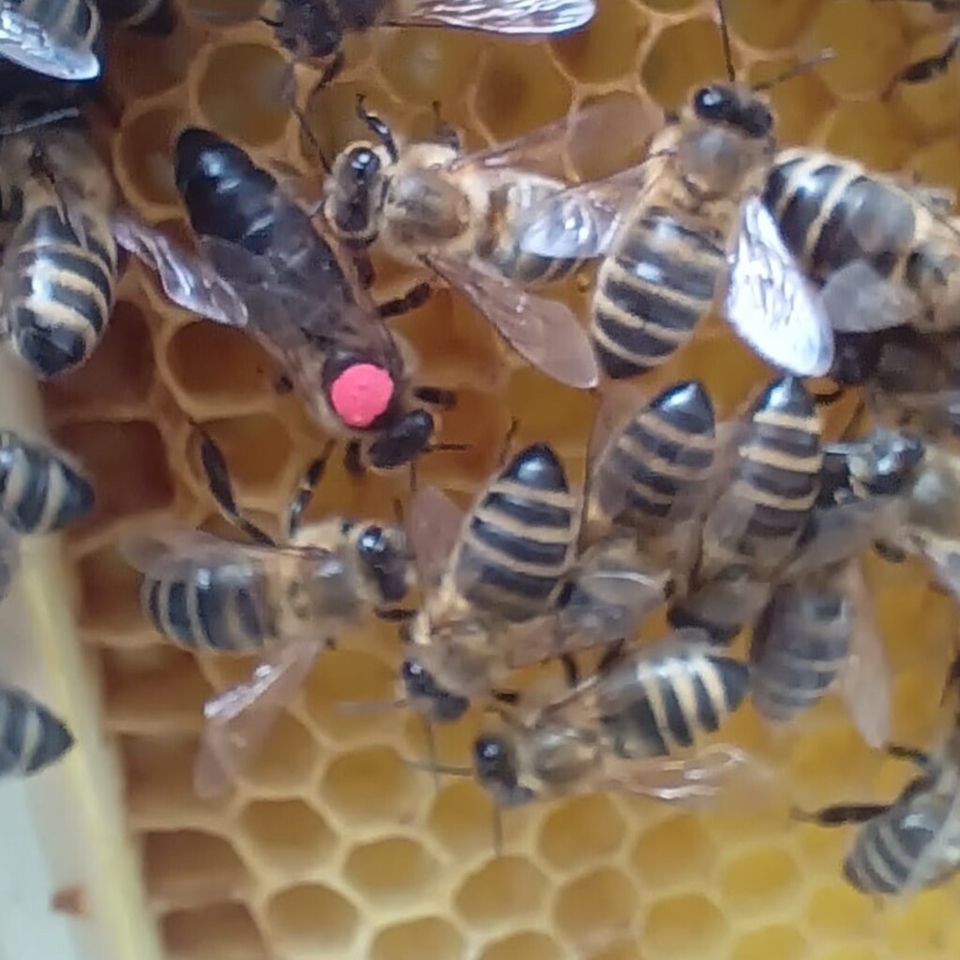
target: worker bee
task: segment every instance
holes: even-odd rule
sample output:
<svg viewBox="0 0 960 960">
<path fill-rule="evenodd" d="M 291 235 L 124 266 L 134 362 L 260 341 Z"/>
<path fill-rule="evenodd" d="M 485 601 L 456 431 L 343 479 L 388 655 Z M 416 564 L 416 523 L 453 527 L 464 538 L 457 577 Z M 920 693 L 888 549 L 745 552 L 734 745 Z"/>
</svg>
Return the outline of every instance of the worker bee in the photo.
<svg viewBox="0 0 960 960">
<path fill-rule="evenodd" d="M 941 52 L 908 65 L 896 74 L 891 84 L 891 90 L 898 85 L 923 83 L 945 73 L 955 58 L 960 47 L 960 23 L 949 32 L 948 42 Z M 951 14 L 960 16 L 960 2 L 956 0 L 914 0 L 928 6 L 932 12 L 940 14 Z"/>
<path fill-rule="evenodd" d="M 954 876 L 960 863 L 960 752 L 960 740 L 955 730 L 937 758 L 910 747 L 890 745 L 887 754 L 914 762 L 920 769 L 920 775 L 910 782 L 893 802 L 888 804 L 838 804 L 812 813 L 796 812 L 797 818 L 828 826 L 862 824 L 843 866 L 844 877 L 856 889 L 868 894 L 901 896 L 944 884 Z"/>
<path fill-rule="evenodd" d="M 0 599 L 7 595 L 18 562 L 20 537 L 52 533 L 80 520 L 90 512 L 94 503 L 93 487 L 80 468 L 67 456 L 47 445 L 28 440 L 10 430 L 0 430 Z"/>
<path fill-rule="evenodd" d="M 533 37 L 566 33 L 580 28 L 591 19 L 595 11 L 594 0 L 482 0 L 472 3 L 452 3 L 440 0 L 276 0 L 274 14 L 260 16 L 261 21 L 274 29 L 277 41 L 298 60 L 321 59 L 326 61 L 321 81 L 324 86 L 329 83 L 342 71 L 345 61 L 342 46 L 344 35 L 361 33 L 377 26 L 404 26 L 443 27 L 519 37 Z"/>
<path fill-rule="evenodd" d="M 561 140 L 570 132 L 586 139 L 588 129 L 597 136 L 596 124 L 564 121 L 507 144 L 471 154 L 464 153 L 456 132 L 446 126 L 441 140 L 398 145 L 387 123 L 365 110 L 361 97 L 357 110 L 376 138 L 376 142 L 359 141 L 346 147 L 335 160 L 325 184 L 325 217 L 332 230 L 355 248 L 365 248 L 376 241 L 395 259 L 430 270 L 464 293 L 501 334 L 526 359 L 560 382 L 580 388 L 595 387 L 599 375 L 592 347 L 572 310 L 567 305 L 531 293 L 528 288 L 554 282 L 571 274 L 582 264 L 577 258 L 545 257 L 527 253 L 520 247 L 514 226 L 547 197 L 566 187 L 564 180 L 525 168 L 525 164 L 548 157 L 558 171 L 562 165 Z"/>
<path fill-rule="evenodd" d="M 960 233 L 948 215 L 953 194 L 936 189 L 901 183 L 891 177 L 870 173 L 857 162 L 808 148 L 794 148 L 779 153 L 768 174 L 762 201 L 777 223 L 784 242 L 806 274 L 822 287 L 821 300 L 834 330 L 841 333 L 871 333 L 909 324 L 922 333 L 940 333 L 956 329 L 960 312 Z"/>
<path fill-rule="evenodd" d="M 514 456 L 489 483 L 465 518 L 437 489 L 418 490 L 412 506 L 410 535 L 426 596 L 419 613 L 403 628 L 410 651 L 402 666 L 403 701 L 421 710 L 430 719 L 443 722 L 457 719 L 476 698 L 514 699 L 501 685 L 515 668 L 566 655 L 588 646 L 608 644 L 631 634 L 646 615 L 663 601 L 667 575 L 642 569 L 631 543 L 613 539 L 574 561 L 582 510 L 580 498 L 570 490 L 563 467 L 552 448 L 536 443 Z"/>
<path fill-rule="evenodd" d="M 96 151 L 86 127 L 71 108 L 50 112 L 43 97 L 20 109 L 4 112 L 20 131 L 0 139 L 0 225 L 9 227 L 3 254 L 2 309 L 0 329 L 11 350 L 39 377 L 45 379 L 62 374 L 84 363 L 105 332 L 113 307 L 119 265 L 112 221 L 114 197 L 110 173 Z"/>
<path fill-rule="evenodd" d="M 72 81 L 92 80 L 100 75 L 102 50 L 101 19 L 97 4 L 90 0 L 0 0 L 0 57 L 30 70 L 59 80 Z"/>
<path fill-rule="evenodd" d="M 208 724 L 197 766 L 198 786 L 205 794 L 220 793 L 257 751 L 285 704 L 296 694 L 320 652 L 342 632 L 360 625 L 369 614 L 391 621 L 407 614 L 393 605 L 402 600 L 412 586 L 413 573 L 402 529 L 333 516 L 315 524 L 302 525 L 302 515 L 325 471 L 326 455 L 311 462 L 289 506 L 284 541 L 278 542 L 239 512 L 223 455 L 209 436 L 202 436 L 201 459 L 211 492 L 223 515 L 254 540 L 250 545 L 228 541 L 197 531 L 169 533 L 127 541 L 122 548 L 129 561 L 145 574 L 141 590 L 141 605 L 154 626 L 171 641 L 185 648 L 231 654 L 263 654 L 267 659 L 255 670 L 251 682 L 229 690 L 206 705 Z"/>
<path fill-rule="evenodd" d="M 678 116 L 669 116 L 652 139 L 646 159 L 637 167 L 602 181 L 580 185 L 558 193 L 534 207 L 518 230 L 520 245 L 529 252 L 554 257 L 602 257 L 590 306 L 590 333 L 603 371 L 613 379 L 633 378 L 667 361 L 689 338 L 725 287 L 724 313 L 734 330 L 765 359 L 798 375 L 822 375 L 831 366 L 833 351 L 832 331 L 820 299 L 789 253 L 759 195 L 774 152 L 773 117 L 760 87 L 749 88 L 735 81 L 722 2 L 718 2 L 730 81 L 698 88 Z"/>
<path fill-rule="evenodd" d="M 67 726 L 44 705 L 24 691 L 8 686 L 0 686 L 0 776 L 29 776 L 40 771 L 61 759 L 73 747 L 74 739 Z"/>
<path fill-rule="evenodd" d="M 367 467 L 386 471 L 411 462 L 423 451 L 443 448 L 430 443 L 437 426 L 434 415 L 422 404 L 448 408 L 456 401 L 451 391 L 412 384 L 416 360 L 407 344 L 388 330 L 382 320 L 419 306 L 429 294 L 429 285 L 419 284 L 402 297 L 376 306 L 370 300 L 354 269 L 318 230 L 307 211 L 241 149 L 210 131 L 192 128 L 181 133 L 176 146 L 176 181 L 205 256 L 192 255 L 158 232 L 128 216 L 116 227 L 120 242 L 158 272 L 166 293 L 177 303 L 212 319 L 251 330 L 284 365 L 323 428 L 347 440 L 346 465 L 355 474 Z"/>
<path fill-rule="evenodd" d="M 774 723 L 787 723 L 816 704 L 834 686 L 841 692 L 866 743 L 879 748 L 888 741 L 891 706 L 891 683 L 889 663 L 869 607 L 870 600 L 858 566 L 854 561 L 839 565 L 827 566 L 779 586 L 754 627 L 751 646 L 752 700 L 759 713 Z"/>
<path fill-rule="evenodd" d="M 667 640 L 613 659 L 592 676 L 575 682 L 568 692 L 551 702 L 533 704 L 506 714 L 502 732 L 486 732 L 476 739 L 473 750 L 474 775 L 500 805 L 515 805 L 582 792 L 621 790 L 671 801 L 709 800 L 738 777 L 746 777 L 753 787 L 770 783 L 767 771 L 743 750 L 727 744 L 702 745 L 703 735 L 720 729 L 725 719 L 741 705 L 750 687 L 748 666 L 711 648 L 701 631 L 679 631 Z"/>
</svg>

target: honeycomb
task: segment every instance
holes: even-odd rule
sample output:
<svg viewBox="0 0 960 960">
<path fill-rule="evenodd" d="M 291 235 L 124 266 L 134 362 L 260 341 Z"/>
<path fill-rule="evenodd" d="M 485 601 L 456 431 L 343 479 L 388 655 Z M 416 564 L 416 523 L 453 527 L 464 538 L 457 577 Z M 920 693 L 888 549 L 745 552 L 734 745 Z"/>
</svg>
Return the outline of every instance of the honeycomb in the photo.
<svg viewBox="0 0 960 960">
<path fill-rule="evenodd" d="M 69 538 L 79 628 L 96 666 L 105 726 L 123 764 L 128 837 L 140 860 L 145 894 L 155 924 L 138 955 L 184 960 L 294 960 L 329 957 L 374 960 L 883 960 L 957 957 L 960 952 L 960 920 L 953 886 L 882 907 L 845 886 L 839 867 L 852 833 L 791 822 L 785 809 L 690 811 L 619 795 L 591 794 L 505 812 L 502 850 L 493 849 L 490 802 L 472 779 L 432 776 L 404 762 L 426 751 L 420 720 L 395 710 L 346 712 L 337 703 L 389 700 L 400 655 L 394 632 L 378 625 L 325 654 L 236 791 L 221 800 L 199 800 L 192 788 L 192 767 L 205 698 L 246 676 L 250 661 L 192 655 L 153 633 L 137 606 L 138 577 L 116 552 L 115 540 L 166 521 L 227 534 L 189 451 L 190 417 L 203 424 L 225 451 L 242 508 L 272 532 L 300 473 L 325 442 L 296 396 L 276 393 L 276 364 L 245 335 L 172 309 L 138 265 L 122 276 L 115 315 L 99 350 L 85 367 L 42 389 L 53 437 L 87 464 L 101 492 L 97 513 Z M 435 97 L 471 147 L 515 136 L 603 97 L 675 107 L 693 85 L 725 72 L 712 0 L 601 0 L 591 28 L 567 38 L 527 45 L 435 30 L 385 30 L 347 42 L 347 69 L 332 87 L 316 92 L 317 70 L 297 66 L 298 97 L 326 154 L 362 132 L 352 110 L 358 91 L 403 135 L 428 131 Z M 960 63 L 935 79 L 882 96 L 899 68 L 944 46 L 949 21 L 921 4 L 844 0 L 726 0 L 739 74 L 759 82 L 829 46 L 836 58 L 773 89 L 782 143 L 817 143 L 884 169 L 960 189 Z M 260 23 L 214 27 L 202 12 L 230 5 L 195 0 L 174 36 L 162 41 L 118 33 L 110 39 L 110 93 L 120 119 L 110 149 L 125 201 L 154 223 L 184 229 L 169 162 L 173 139 L 185 124 L 207 125 L 245 146 L 257 160 L 313 169 L 310 145 L 279 95 L 287 63 Z M 549 439 L 579 477 L 596 400 L 512 364 L 486 324 L 456 294 L 440 289 L 426 306 L 395 323 L 422 353 L 427 381 L 459 390 L 459 406 L 443 418 L 443 439 L 470 445 L 421 460 L 419 482 L 436 483 L 464 499 L 491 470 L 511 417 L 519 418 L 518 444 Z M 912 771 L 862 745 L 838 701 L 829 697 L 799 725 L 773 735 L 746 706 L 731 722 L 730 736 L 774 760 L 794 803 L 805 806 L 892 797 Z M 950 600 L 929 588 L 919 566 L 895 567 L 871 557 L 866 567 L 893 666 L 896 739 L 921 745 L 934 741 L 942 723 L 934 701 L 952 645 L 955 616 Z M 700 377 L 726 415 L 770 372 L 733 339 L 699 337 L 673 362 L 650 376 L 651 389 L 681 377 Z M 353 481 L 332 463 L 310 512 L 390 517 L 392 498 L 407 493 L 406 474 Z M 463 764 L 482 718 L 474 714 L 436 732 L 439 760 Z M 399 293 L 411 280 L 400 267 L 381 263 L 378 294 Z M 601 157 L 571 157 L 583 175 L 597 175 Z"/>
</svg>

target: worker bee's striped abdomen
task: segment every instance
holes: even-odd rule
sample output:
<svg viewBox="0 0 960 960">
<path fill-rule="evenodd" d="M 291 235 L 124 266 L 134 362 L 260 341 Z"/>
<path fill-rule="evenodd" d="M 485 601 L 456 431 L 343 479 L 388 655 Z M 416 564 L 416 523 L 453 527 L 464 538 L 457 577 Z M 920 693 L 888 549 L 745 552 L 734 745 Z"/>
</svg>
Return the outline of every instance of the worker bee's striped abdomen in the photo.
<svg viewBox="0 0 960 960">
<path fill-rule="evenodd" d="M 112 240 L 98 239 L 93 230 L 80 237 L 58 207 L 49 204 L 29 213 L 18 231 L 7 259 L 11 280 L 6 293 L 11 334 L 16 351 L 40 376 L 51 377 L 84 362 L 102 334 L 112 312 L 117 274 L 116 250 Z"/>
<path fill-rule="evenodd" d="M 731 658 L 694 652 L 688 655 L 672 655 L 655 665 L 641 664 L 635 667 L 635 693 L 631 696 L 618 694 L 623 701 L 619 708 L 611 704 L 603 725 L 616 753 L 626 757 L 667 756 L 682 748 L 693 746 L 703 735 L 718 730 L 726 718 L 741 705 L 748 691 L 749 671 L 745 664 Z"/>
<path fill-rule="evenodd" d="M 0 432 L 0 508 L 4 521 L 21 534 L 41 534 L 57 530 L 85 516 L 92 508 L 94 501 L 94 491 L 89 481 L 78 473 L 70 464 L 43 447 L 25 443 L 10 432 Z"/>
<path fill-rule="evenodd" d="M 753 676 L 752 699 L 759 712 L 773 721 L 786 722 L 821 699 L 836 679 L 849 654 L 853 612 L 842 591 L 832 589 L 826 584 L 819 588 L 808 585 L 781 587 L 755 627 L 752 651 Z"/>
<path fill-rule="evenodd" d="M 738 543 L 720 544 L 720 549 L 732 549 L 736 555 L 765 564 L 782 562 L 790 554 L 807 523 L 818 493 L 822 456 L 819 416 L 799 379 L 786 377 L 772 384 L 756 404 L 752 415 L 749 440 L 740 447 L 740 461 L 731 494 L 735 501 L 749 505 L 749 521 Z"/>
<path fill-rule="evenodd" d="M 593 479 L 600 510 L 617 520 L 652 535 L 664 534 L 674 524 L 690 518 L 713 465 L 715 446 L 715 418 L 710 398 L 700 383 L 692 381 L 675 385 L 659 395 L 631 419 L 614 441 L 612 449 L 606 454 Z"/>
<path fill-rule="evenodd" d="M 599 270 L 592 306 L 591 331 L 600 362 L 608 376 L 617 379 L 636 376 L 664 362 L 689 339 L 701 317 L 710 310 L 718 285 L 725 275 L 726 261 L 722 241 L 710 233 L 683 225 L 668 213 L 650 212 L 629 226 Z"/>
<path fill-rule="evenodd" d="M 917 226 L 913 202 L 905 192 L 877 178 L 866 176 L 857 164 L 842 162 L 816 151 L 799 149 L 781 154 L 769 173 L 762 200 L 775 217 L 786 245 L 810 275 L 824 282 L 837 270 L 857 260 L 865 260 L 883 276 L 889 276 L 902 257 L 910 252 Z"/>
<path fill-rule="evenodd" d="M 264 572 L 251 565 L 248 569 L 198 567 L 190 579 L 169 579 L 146 577 L 140 590 L 142 607 L 158 631 L 179 645 L 193 649 L 210 649 L 225 652 L 244 653 L 258 650 L 271 640 L 274 633 Z"/>
<path fill-rule="evenodd" d="M 5 688 L 0 690 L 0 776 L 12 774 L 29 775 L 39 771 L 60 759 L 73 745 L 73 737 L 64 723 L 56 717 L 44 706 L 20 690 Z"/>
<path fill-rule="evenodd" d="M 570 493 L 563 467 L 553 451 L 546 445 L 536 444 L 519 453 L 490 486 L 473 512 L 457 559 L 455 579 L 459 590 L 475 607 L 512 621 L 523 621 L 544 612 L 556 595 L 569 565 L 579 522 L 576 500 Z"/>
<path fill-rule="evenodd" d="M 931 828 L 928 817 L 916 817 L 909 802 L 898 801 L 890 810 L 874 818 L 863 825 L 857 835 L 854 846 L 844 863 L 843 872 L 846 879 L 853 887 L 865 893 L 895 895 L 903 891 L 907 885 L 913 882 L 918 863 L 931 843 L 936 842 L 936 833 Z"/>
</svg>

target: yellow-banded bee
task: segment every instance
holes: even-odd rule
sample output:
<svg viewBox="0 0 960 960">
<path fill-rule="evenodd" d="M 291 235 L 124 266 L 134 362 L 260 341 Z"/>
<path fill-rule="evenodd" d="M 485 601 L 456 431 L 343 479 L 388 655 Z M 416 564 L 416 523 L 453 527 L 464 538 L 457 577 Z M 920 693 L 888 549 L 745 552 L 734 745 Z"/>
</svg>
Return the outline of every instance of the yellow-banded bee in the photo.
<svg viewBox="0 0 960 960">
<path fill-rule="evenodd" d="M 128 217 L 117 225 L 119 241 L 158 272 L 166 292 L 176 303 L 223 323 L 248 328 L 283 364 L 320 424 L 333 435 L 347 439 L 346 464 L 353 473 L 368 467 L 387 471 L 409 463 L 432 446 L 437 421 L 425 406 L 451 407 L 456 400 L 450 391 L 412 384 L 417 361 L 407 344 L 389 331 L 382 319 L 416 308 L 429 296 L 429 285 L 419 284 L 401 298 L 374 306 L 351 263 L 318 230 L 307 211 L 241 149 L 210 131 L 192 128 L 181 133 L 176 146 L 176 181 L 206 258 L 187 253 L 165 237 Z"/>
<path fill-rule="evenodd" d="M 0 0 L 0 57 L 37 73 L 65 81 L 83 81 L 99 77 L 101 70 L 102 43 L 100 11 L 94 0 Z"/>
<path fill-rule="evenodd" d="M 565 188 L 565 181 L 524 167 L 535 160 L 541 168 L 547 156 L 554 171 L 562 168 L 561 140 L 571 129 L 583 136 L 584 125 L 565 121 L 504 145 L 469 155 L 463 151 L 456 132 L 446 127 L 442 142 L 428 141 L 398 145 L 386 122 L 364 110 L 362 97 L 357 111 L 378 140 L 351 144 L 336 158 L 326 184 L 325 215 L 331 229 L 354 247 L 364 248 L 377 241 L 394 259 L 430 270 L 464 293 L 510 344 L 529 361 L 559 381 L 582 389 L 596 386 L 599 371 L 590 343 L 572 310 L 562 303 L 533 294 L 528 289 L 561 280 L 581 266 L 577 258 L 545 257 L 523 251 L 515 227 L 547 197 Z"/>
<path fill-rule="evenodd" d="M 279 543 L 239 512 L 223 455 L 209 437 L 202 437 L 201 458 L 210 488 L 222 513 L 256 541 L 251 544 L 234 543 L 196 531 L 162 534 L 130 541 L 123 546 L 129 561 L 145 574 L 141 590 L 142 608 L 157 629 L 176 644 L 192 649 L 231 654 L 263 653 L 268 659 L 255 672 L 250 683 L 231 690 L 207 705 L 208 727 L 198 766 L 198 781 L 204 792 L 217 793 L 260 745 L 280 711 L 299 688 L 323 647 L 331 645 L 339 634 L 362 623 L 371 614 L 391 621 L 407 615 L 395 607 L 412 586 L 413 572 L 402 529 L 336 517 L 303 526 L 300 519 L 324 473 L 326 458 L 313 460 L 288 509 L 285 540 Z"/>
<path fill-rule="evenodd" d="M 717 642 L 729 642 L 744 624 L 752 622 L 766 603 L 772 579 L 791 561 L 809 524 L 818 498 L 822 460 L 820 418 L 810 397 L 798 378 L 786 377 L 770 384 L 753 404 L 732 444 L 734 465 L 716 499 L 707 512 L 701 534 L 700 550 L 687 592 L 669 613 L 672 625 L 699 627 L 709 632 Z"/>
<path fill-rule="evenodd" d="M 925 333 L 956 330 L 960 313 L 960 237 L 955 222 L 948 217 L 952 197 L 938 190 L 901 183 L 891 177 L 871 173 L 856 162 L 806 147 L 780 151 L 768 173 L 762 201 L 777 223 L 784 242 L 806 275 L 822 286 L 821 300 L 834 330 L 842 334 L 870 333 L 908 324 Z"/>
<path fill-rule="evenodd" d="M 851 885 L 864 893 L 901 896 L 944 884 L 955 876 L 960 863 L 960 740 L 954 731 L 939 756 L 933 757 L 913 748 L 895 745 L 886 748 L 889 755 L 913 761 L 922 771 L 890 804 L 839 804 L 809 814 L 798 812 L 798 818 L 829 826 L 857 823 L 862 824 L 843 866 L 844 876 Z"/>
<path fill-rule="evenodd" d="M 401 674 L 409 702 L 437 720 L 454 719 L 466 710 L 470 697 L 490 694 L 513 664 L 507 647 L 512 627 L 546 615 L 557 601 L 573 562 L 581 516 L 580 498 L 570 489 L 563 465 L 551 447 L 541 443 L 522 449 L 491 480 L 466 517 L 438 529 L 438 491 L 427 493 L 413 502 L 411 534 L 426 593 L 422 608 L 405 629 L 410 649 Z"/>
<path fill-rule="evenodd" d="M 81 468 L 65 455 L 47 445 L 29 440 L 9 430 L 1 430 L 0 435 L 0 598 L 6 596 L 18 559 L 18 540 L 20 536 L 41 535 L 58 531 L 84 518 L 94 506 L 94 490 Z"/>
<path fill-rule="evenodd" d="M 652 561 L 673 569 L 684 553 L 683 544 L 700 513 L 713 475 L 717 446 L 716 425 L 713 405 L 701 383 L 688 380 L 672 385 L 634 411 L 606 437 L 596 437 L 594 441 L 603 445 L 592 459 L 586 503 L 584 541 L 591 543 L 621 528 L 636 533 L 642 553 Z"/>
<path fill-rule="evenodd" d="M 83 364 L 102 337 L 113 309 L 118 263 L 112 223 L 114 195 L 109 171 L 101 160 L 82 121 L 71 119 L 44 121 L 45 106 L 37 102 L 25 114 L 13 113 L 16 122 L 30 129 L 0 139 L 0 219 L 12 227 L 3 253 L 2 332 L 11 350 L 41 379 L 56 376 Z"/>
<path fill-rule="evenodd" d="M 22 690 L 6 686 L 0 686 L 0 776 L 28 776 L 40 771 L 61 759 L 73 747 L 74 739 L 64 722 L 57 717 L 43 704 Z"/>
<path fill-rule="evenodd" d="M 891 709 L 891 681 L 889 664 L 869 608 L 870 600 L 857 565 L 853 562 L 837 566 L 828 566 L 777 587 L 770 602 L 754 626 L 751 650 L 751 678 L 752 700 L 758 712 L 774 723 L 787 723 L 819 702 L 831 688 L 839 689 L 866 743 L 878 748 L 888 741 Z"/>
<path fill-rule="evenodd" d="M 328 84 L 345 66 L 341 46 L 345 35 L 364 32 L 377 26 L 411 26 L 444 27 L 511 36 L 532 37 L 570 32 L 586 24 L 594 15 L 594 0 L 480 0 L 468 3 L 451 3 L 446 0 L 314 0 L 276 0 L 274 14 L 259 18 L 275 30 L 277 40 L 299 60 L 321 58 L 327 59 L 321 83 Z"/>
<path fill-rule="evenodd" d="M 500 805 L 512 805 L 595 790 L 621 790 L 672 801 L 708 800 L 740 776 L 762 784 L 767 772 L 743 750 L 726 744 L 702 746 L 703 736 L 719 729 L 726 718 L 741 705 L 750 687 L 748 666 L 711 648 L 700 631 L 681 631 L 663 642 L 611 660 L 595 675 L 575 683 L 568 692 L 552 702 L 517 708 L 515 717 L 507 714 L 503 732 L 482 734 L 474 743 L 474 774 Z"/>
<path fill-rule="evenodd" d="M 761 90 L 735 83 L 722 1 L 717 0 L 727 52 L 729 81 L 698 88 L 678 116 L 669 116 L 653 138 L 646 158 L 635 170 L 563 191 L 535 206 L 519 232 L 521 246 L 529 252 L 554 257 L 602 257 L 590 309 L 590 332 L 603 371 L 613 379 L 632 378 L 666 362 L 689 339 L 720 293 L 725 290 L 723 312 L 735 331 L 766 359 L 798 375 L 821 375 L 832 364 L 832 332 L 818 297 L 785 248 L 772 219 L 758 199 L 774 150 L 773 117 Z"/>
</svg>

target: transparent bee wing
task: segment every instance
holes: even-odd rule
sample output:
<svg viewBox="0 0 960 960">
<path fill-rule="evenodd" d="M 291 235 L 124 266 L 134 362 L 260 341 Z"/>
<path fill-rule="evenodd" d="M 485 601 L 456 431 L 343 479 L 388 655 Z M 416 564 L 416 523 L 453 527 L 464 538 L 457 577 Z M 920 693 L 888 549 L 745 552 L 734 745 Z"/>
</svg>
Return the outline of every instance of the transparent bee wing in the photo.
<svg viewBox="0 0 960 960">
<path fill-rule="evenodd" d="M 741 206 L 740 226 L 725 301 L 725 314 L 733 329 L 762 357 L 775 365 L 800 376 L 823 376 L 829 371 L 834 359 L 834 342 L 829 317 L 816 289 L 805 277 L 784 244 L 775 220 L 758 198 L 750 197 Z"/>
<path fill-rule="evenodd" d="M 637 202 L 645 180 L 645 168 L 641 165 L 599 181 L 591 182 L 563 190 L 534 205 L 518 221 L 514 228 L 519 246 L 528 253 L 540 256 L 570 259 L 588 259 L 601 257 L 609 253 L 622 225 Z"/>
<path fill-rule="evenodd" d="M 449 563 L 462 529 L 464 512 L 437 487 L 425 487 L 417 490 L 411 499 L 407 529 L 422 584 L 429 589 L 439 582 Z"/>
<path fill-rule="evenodd" d="M 166 296 L 177 305 L 219 323 L 231 326 L 245 327 L 248 321 L 247 308 L 236 292 L 207 261 L 189 251 L 130 212 L 115 214 L 113 225 L 114 235 L 119 245 L 135 256 L 157 275 Z"/>
<path fill-rule="evenodd" d="M 960 601 L 960 549 L 953 538 L 936 536 L 925 531 L 922 536 L 917 536 L 919 550 L 927 562 L 937 582 Z"/>
<path fill-rule="evenodd" d="M 597 142 L 615 130 L 622 137 L 627 130 L 632 141 L 638 144 L 650 139 L 663 125 L 663 113 L 652 104 L 635 100 L 616 99 L 600 101 L 581 108 L 571 115 L 513 140 L 457 157 L 450 165 L 451 170 L 493 171 L 508 168 L 518 168 L 564 179 L 564 157 L 567 152 L 573 153 L 579 147 L 585 150 L 594 149 Z"/>
<path fill-rule="evenodd" d="M 249 682 L 236 686 L 207 701 L 204 708 L 206 723 L 195 764 L 195 785 L 198 795 L 204 798 L 216 797 L 229 790 L 256 757 L 286 707 L 295 697 L 306 680 L 324 646 L 322 642 L 300 642 L 284 644 L 276 648 L 271 658 L 256 667 Z"/>
<path fill-rule="evenodd" d="M 383 18 L 384 22 L 396 25 L 413 25 L 440 26 L 518 36 L 536 36 L 562 33 L 574 30 L 586 24 L 595 14 L 594 0 L 392 0 Z"/>
<path fill-rule="evenodd" d="M 681 759 L 629 760 L 611 755 L 606 756 L 599 788 L 623 791 L 672 803 L 741 813 L 776 804 L 784 794 L 773 770 L 741 748 L 726 744 L 718 744 L 704 748 L 693 757 Z"/>
<path fill-rule="evenodd" d="M 893 539 L 906 521 L 908 508 L 901 498 L 876 496 L 866 500 L 852 501 L 835 506 L 815 509 L 812 515 L 806 540 L 783 573 L 783 580 L 790 580 L 824 567 L 849 560 L 870 549 L 876 540 Z"/>
<path fill-rule="evenodd" d="M 21 3 L 8 0 L 0 0 L 0 56 L 22 67 L 53 78 L 66 81 L 77 81 L 90 80 L 99 76 L 101 71 L 100 62 L 91 49 L 68 42 L 65 38 L 55 36 L 23 12 Z"/>
<path fill-rule="evenodd" d="M 924 313 L 923 306 L 919 298 L 904 286 L 887 280 L 878 273 L 866 261 L 858 260 L 833 273 L 821 291 L 822 301 L 834 332 L 869 332 L 887 329 L 910 322 Z"/>
<path fill-rule="evenodd" d="M 563 303 L 527 292 L 499 277 L 486 275 L 450 258 L 430 255 L 428 265 L 453 287 L 462 291 L 517 352 L 540 370 L 563 384 L 581 389 L 590 389 L 599 383 L 599 368 L 589 337 L 571 309 Z"/>
<path fill-rule="evenodd" d="M 851 562 L 842 574 L 847 595 L 854 605 L 855 614 L 850 641 L 850 651 L 839 678 L 839 688 L 853 720 L 865 742 L 871 747 L 880 748 L 890 741 L 892 708 L 892 684 L 891 671 L 884 644 L 873 619 L 869 592 L 858 565 Z"/>
</svg>

